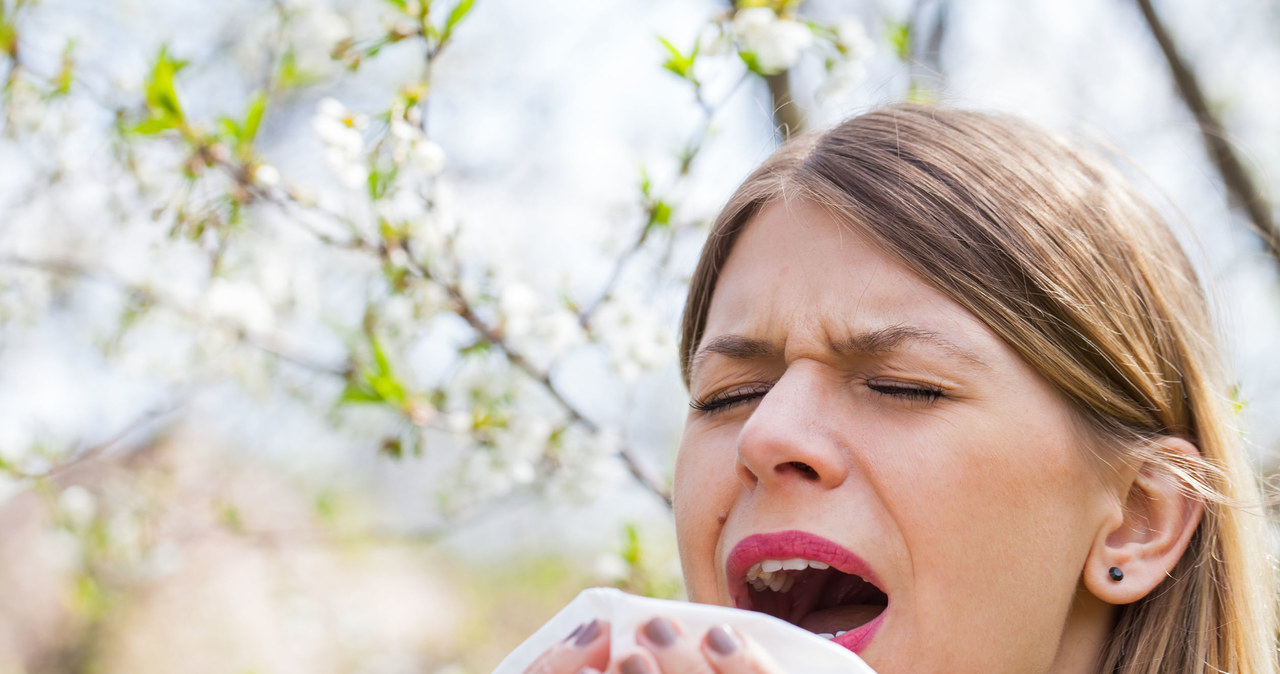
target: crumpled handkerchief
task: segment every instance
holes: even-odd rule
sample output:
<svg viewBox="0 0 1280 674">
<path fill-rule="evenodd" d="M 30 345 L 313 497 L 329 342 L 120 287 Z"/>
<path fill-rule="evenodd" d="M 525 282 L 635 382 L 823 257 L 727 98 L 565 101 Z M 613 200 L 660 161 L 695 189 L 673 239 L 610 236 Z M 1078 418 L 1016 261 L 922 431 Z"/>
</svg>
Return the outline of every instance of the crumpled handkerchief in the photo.
<svg viewBox="0 0 1280 674">
<path fill-rule="evenodd" d="M 873 670 L 851 651 L 780 619 L 758 612 L 686 602 L 663 600 L 631 595 L 612 588 L 593 588 L 584 591 L 514 651 L 499 665 L 493 674 L 520 674 L 545 650 L 564 638 L 577 626 L 594 618 L 611 622 L 611 648 L 616 654 L 636 650 L 635 634 L 637 629 L 653 617 L 660 615 L 681 621 L 687 633 L 701 634 L 715 625 L 728 624 L 757 642 L 775 659 L 788 674 L 875 674 Z"/>
</svg>

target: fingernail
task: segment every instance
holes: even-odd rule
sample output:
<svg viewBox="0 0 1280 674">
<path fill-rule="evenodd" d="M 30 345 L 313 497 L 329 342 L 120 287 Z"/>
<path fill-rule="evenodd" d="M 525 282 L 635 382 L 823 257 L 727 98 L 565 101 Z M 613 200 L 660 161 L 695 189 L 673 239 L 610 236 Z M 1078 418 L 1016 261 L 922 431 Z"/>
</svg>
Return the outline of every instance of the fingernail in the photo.
<svg viewBox="0 0 1280 674">
<path fill-rule="evenodd" d="M 575 627 L 568 636 L 563 639 L 563 642 L 567 642 L 574 639 L 584 628 L 586 625 L 586 623 L 581 623 Z"/>
<path fill-rule="evenodd" d="M 599 670 L 592 667 L 584 667 L 576 673 L 578 674 L 601 674 Z"/>
<path fill-rule="evenodd" d="M 599 636 L 600 632 L 600 624 L 598 620 L 594 619 L 584 625 L 574 641 L 574 645 L 580 648 L 587 646 Z"/>
<path fill-rule="evenodd" d="M 656 645 L 660 647 L 667 647 L 676 641 L 677 635 L 672 624 L 666 619 L 662 617 L 656 617 L 650 621 L 644 626 L 643 630 L 646 636 Z"/>
<path fill-rule="evenodd" d="M 709 631 L 707 635 L 707 642 L 711 649 L 720 655 L 727 656 L 737 651 L 739 647 L 739 641 L 725 626 L 716 626 Z"/>
<path fill-rule="evenodd" d="M 651 671 L 647 662 L 642 656 L 636 654 L 630 656 L 621 663 L 621 674 L 650 674 Z"/>
</svg>

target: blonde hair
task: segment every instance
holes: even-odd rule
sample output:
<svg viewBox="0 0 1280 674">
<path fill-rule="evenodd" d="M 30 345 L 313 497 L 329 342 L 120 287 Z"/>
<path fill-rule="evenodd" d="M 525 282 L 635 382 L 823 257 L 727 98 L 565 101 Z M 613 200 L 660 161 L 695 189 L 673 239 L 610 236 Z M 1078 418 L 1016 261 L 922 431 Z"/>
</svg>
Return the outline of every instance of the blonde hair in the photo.
<svg viewBox="0 0 1280 674">
<path fill-rule="evenodd" d="M 681 361 L 686 384 L 718 276 L 739 232 L 768 202 L 799 197 L 828 209 L 981 319 L 1063 393 L 1099 441 L 1104 461 L 1155 462 L 1204 502 L 1204 514 L 1187 550 L 1167 579 L 1145 598 L 1121 608 L 1098 669 L 1107 673 L 1276 672 L 1273 578 L 1267 563 L 1266 528 L 1258 488 L 1240 445 L 1205 297 L 1191 263 L 1166 224 L 1112 167 L 1051 134 L 1020 121 L 996 115 L 904 105 L 859 115 L 830 130 L 789 143 L 746 179 L 717 219 L 692 280 L 684 316 Z M 1201 460 L 1189 460 L 1152 450 L 1151 439 L 1164 435 L 1182 436 L 1200 448 Z"/>
</svg>

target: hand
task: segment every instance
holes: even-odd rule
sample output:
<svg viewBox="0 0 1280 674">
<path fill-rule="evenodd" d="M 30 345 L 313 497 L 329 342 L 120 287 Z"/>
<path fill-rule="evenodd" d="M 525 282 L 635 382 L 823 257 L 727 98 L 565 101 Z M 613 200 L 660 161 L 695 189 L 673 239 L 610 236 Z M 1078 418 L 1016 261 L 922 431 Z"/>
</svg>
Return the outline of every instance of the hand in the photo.
<svg viewBox="0 0 1280 674">
<path fill-rule="evenodd" d="M 656 617 L 637 630 L 636 641 L 644 649 L 628 655 L 620 654 L 609 664 L 608 674 L 783 674 L 783 670 L 752 641 L 727 626 L 713 627 L 699 639 L 688 635 L 679 623 L 662 617 Z M 587 669 L 574 674 L 598 674 L 599 670 Z"/>
<path fill-rule="evenodd" d="M 610 653 L 610 625 L 597 619 L 580 625 L 563 640 L 542 653 L 526 670 L 524 674 L 579 674 L 584 671 L 589 672 L 600 672 L 608 665 Z"/>
<path fill-rule="evenodd" d="M 658 616 L 637 630 L 636 641 L 643 649 L 611 660 L 609 623 L 594 620 L 580 625 L 563 640 L 546 651 L 526 669 L 524 674 L 645 674 L 784 674 L 783 670 L 754 642 L 727 626 L 718 626 L 708 630 L 699 640 L 687 635 L 680 623 Z"/>
</svg>

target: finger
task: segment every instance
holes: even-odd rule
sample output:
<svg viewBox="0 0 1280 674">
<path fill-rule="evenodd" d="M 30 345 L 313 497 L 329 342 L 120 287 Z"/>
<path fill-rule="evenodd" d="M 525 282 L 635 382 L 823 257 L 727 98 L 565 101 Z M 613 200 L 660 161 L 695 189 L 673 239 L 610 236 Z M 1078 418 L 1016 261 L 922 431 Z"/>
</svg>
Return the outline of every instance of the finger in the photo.
<svg viewBox="0 0 1280 674">
<path fill-rule="evenodd" d="M 593 620 L 580 625 L 563 640 L 545 651 L 525 670 L 525 674 L 580 674 L 583 670 L 599 672 L 607 666 L 609 659 L 609 623 L 597 620 Z"/>
<path fill-rule="evenodd" d="M 641 651 L 631 654 L 624 658 L 613 663 L 606 674 L 684 674 L 680 672 L 661 669 L 649 653 Z"/>
<path fill-rule="evenodd" d="M 663 617 L 655 617 L 637 630 L 636 640 L 652 657 L 662 674 L 715 674 L 701 650 L 697 640 L 686 635 L 681 624 Z M 639 671 L 628 672 L 624 669 L 622 674 L 643 674 Z"/>
<path fill-rule="evenodd" d="M 702 652 L 717 674 L 783 674 L 783 669 L 753 641 L 746 638 L 731 627 L 724 625 L 715 627 L 708 631 L 702 642 Z"/>
</svg>

